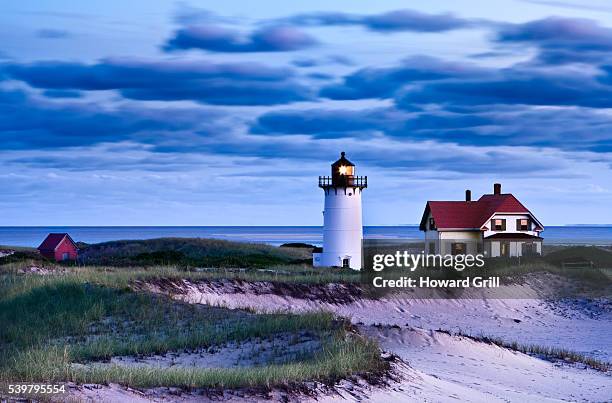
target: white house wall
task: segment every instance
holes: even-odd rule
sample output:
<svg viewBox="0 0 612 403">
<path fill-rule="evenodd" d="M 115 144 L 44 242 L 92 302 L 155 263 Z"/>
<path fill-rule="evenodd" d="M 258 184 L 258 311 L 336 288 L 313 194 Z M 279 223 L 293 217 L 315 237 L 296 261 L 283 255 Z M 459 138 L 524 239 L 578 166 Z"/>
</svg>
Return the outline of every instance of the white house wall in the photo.
<svg viewBox="0 0 612 403">
<path fill-rule="evenodd" d="M 473 241 L 481 239 L 481 231 L 440 231 L 440 239 L 445 240 L 464 240 Z"/>
<path fill-rule="evenodd" d="M 516 221 L 518 219 L 531 219 L 531 224 L 532 228 L 535 228 L 536 224 L 531 218 L 529 214 L 513 215 L 496 214 L 487 222 L 483 224 L 488 230 L 484 232 L 484 237 L 487 237 L 491 235 L 502 233 L 520 233 L 538 236 L 538 233 L 535 231 L 523 231 L 517 230 Z M 492 227 L 492 220 L 497 218 L 498 219 L 506 219 L 506 231 L 493 231 L 491 227 Z"/>
</svg>

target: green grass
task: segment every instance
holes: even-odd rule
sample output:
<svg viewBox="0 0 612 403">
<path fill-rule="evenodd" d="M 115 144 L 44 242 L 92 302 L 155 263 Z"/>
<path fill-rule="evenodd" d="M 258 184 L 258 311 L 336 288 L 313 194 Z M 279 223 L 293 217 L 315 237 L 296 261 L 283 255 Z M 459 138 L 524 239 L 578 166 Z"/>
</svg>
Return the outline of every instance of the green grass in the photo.
<svg viewBox="0 0 612 403">
<path fill-rule="evenodd" d="M 126 286 L 134 279 L 132 271 L 109 272 L 72 268 L 63 274 L 55 276 L 19 275 L 13 273 L 14 267 L 6 270 L 0 277 L 0 384 L 12 382 L 58 382 L 67 381 L 103 383 L 112 382 L 138 387 L 166 386 L 189 387 L 234 387 L 255 386 L 266 387 L 310 380 L 332 382 L 340 378 L 365 371 L 377 373 L 386 370 L 375 344 L 351 334 L 347 322 L 336 320 L 330 313 L 290 314 L 256 314 L 245 311 L 182 303 L 163 296 L 130 291 Z M 231 341 L 240 342 L 256 338 L 265 339 L 280 334 L 301 334 L 305 333 L 316 335 L 325 346 L 319 351 L 286 364 L 241 369 L 155 368 L 135 368 L 89 365 L 91 361 L 104 360 L 117 355 L 146 355 L 219 346 Z"/>
</svg>

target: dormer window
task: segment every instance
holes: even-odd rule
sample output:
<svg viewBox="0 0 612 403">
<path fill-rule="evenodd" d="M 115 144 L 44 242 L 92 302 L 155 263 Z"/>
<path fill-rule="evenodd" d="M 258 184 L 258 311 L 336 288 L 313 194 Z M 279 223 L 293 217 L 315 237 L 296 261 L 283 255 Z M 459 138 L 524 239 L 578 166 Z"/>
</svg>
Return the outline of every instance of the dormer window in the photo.
<svg viewBox="0 0 612 403">
<path fill-rule="evenodd" d="M 492 222 L 492 230 L 497 231 L 505 231 L 506 229 L 506 220 L 504 219 L 493 219 Z"/>
<path fill-rule="evenodd" d="M 517 219 L 517 230 L 520 231 L 529 231 L 530 229 L 530 220 L 528 219 Z"/>
</svg>

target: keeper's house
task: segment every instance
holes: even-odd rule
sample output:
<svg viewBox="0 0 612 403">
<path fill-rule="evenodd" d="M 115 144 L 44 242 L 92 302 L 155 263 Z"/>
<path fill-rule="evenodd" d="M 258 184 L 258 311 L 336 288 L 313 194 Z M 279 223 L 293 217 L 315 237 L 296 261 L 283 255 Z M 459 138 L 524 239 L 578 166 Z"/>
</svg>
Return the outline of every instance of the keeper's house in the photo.
<svg viewBox="0 0 612 403">
<path fill-rule="evenodd" d="M 534 215 L 511 193 L 501 193 L 501 184 L 495 183 L 493 194 L 485 194 L 476 201 L 471 201 L 471 191 L 467 189 L 465 201 L 428 201 L 419 227 L 425 234 L 425 246 L 427 254 L 475 254 L 482 253 L 489 257 L 514 257 L 538 254 L 542 254 L 542 243 L 543 239 L 540 235 L 544 228 Z"/>
</svg>

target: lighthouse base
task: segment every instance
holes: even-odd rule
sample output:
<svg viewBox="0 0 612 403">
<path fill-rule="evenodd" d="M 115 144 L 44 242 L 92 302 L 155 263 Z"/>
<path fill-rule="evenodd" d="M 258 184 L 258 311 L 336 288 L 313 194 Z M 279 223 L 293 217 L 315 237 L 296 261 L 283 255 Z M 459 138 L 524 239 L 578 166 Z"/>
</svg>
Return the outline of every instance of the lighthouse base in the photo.
<svg viewBox="0 0 612 403">
<path fill-rule="evenodd" d="M 340 253 L 342 254 L 335 253 L 313 252 L 312 256 L 313 262 L 313 267 L 337 267 L 350 268 L 354 270 L 361 270 L 361 252 L 349 253 Z"/>
</svg>

